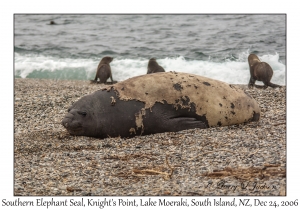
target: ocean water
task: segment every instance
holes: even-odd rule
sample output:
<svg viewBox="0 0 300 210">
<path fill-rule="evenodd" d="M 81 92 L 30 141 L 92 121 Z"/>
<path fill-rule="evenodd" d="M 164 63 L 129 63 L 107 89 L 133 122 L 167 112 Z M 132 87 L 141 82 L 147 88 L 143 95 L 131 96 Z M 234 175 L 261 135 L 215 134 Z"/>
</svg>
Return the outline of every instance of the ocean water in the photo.
<svg viewBox="0 0 300 210">
<path fill-rule="evenodd" d="M 160 65 L 167 71 L 187 72 L 212 78 L 234 84 L 247 84 L 250 76 L 247 58 L 250 53 L 256 53 L 261 60 L 270 64 L 274 72 L 271 82 L 282 85 L 286 85 L 286 14 L 271 14 L 265 15 L 255 14 L 206 14 L 140 15 L 101 15 L 67 14 L 62 15 L 56 14 L 38 15 L 14 14 L 14 77 L 19 78 L 38 78 L 53 79 L 86 80 L 94 79 L 98 64 L 102 57 L 107 56 L 115 57 L 111 64 L 113 80 L 121 81 L 131 77 L 146 74 L 148 60 L 154 56 Z M 55 21 L 54 25 L 50 25 L 50 21 Z"/>
</svg>

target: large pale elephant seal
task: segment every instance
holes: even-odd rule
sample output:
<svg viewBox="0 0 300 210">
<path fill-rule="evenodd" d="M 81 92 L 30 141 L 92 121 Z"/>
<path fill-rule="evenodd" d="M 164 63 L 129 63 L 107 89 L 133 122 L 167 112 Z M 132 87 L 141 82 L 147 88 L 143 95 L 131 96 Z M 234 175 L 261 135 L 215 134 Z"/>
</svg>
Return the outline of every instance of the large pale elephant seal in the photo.
<svg viewBox="0 0 300 210">
<path fill-rule="evenodd" d="M 260 109 L 256 101 L 242 90 L 226 83 L 204 77 L 186 73 L 166 72 L 149 74 L 131 78 L 122 82 L 117 83 L 83 97 L 73 104 L 69 109 L 65 117 L 62 121 L 62 125 L 73 135 L 80 135 L 104 138 L 109 136 L 112 137 L 131 137 L 137 135 L 144 135 L 165 132 L 174 132 L 186 129 L 201 128 L 208 128 L 212 126 L 222 126 L 242 123 L 250 121 L 258 121 L 260 116 Z"/>
<path fill-rule="evenodd" d="M 160 72 L 165 72 L 164 68 L 160 66 L 157 62 L 155 58 L 151 58 L 148 63 L 147 72 L 147 74 L 155 73 Z"/>
<path fill-rule="evenodd" d="M 107 79 L 110 78 L 111 80 L 111 82 L 113 82 L 111 69 L 110 64 L 114 58 L 106 56 L 108 57 L 103 57 L 98 65 L 96 75 L 94 81 L 95 82 L 97 82 L 98 78 L 100 79 L 100 83 L 106 83 Z"/>
<path fill-rule="evenodd" d="M 252 88 L 254 85 L 256 80 L 261 81 L 265 84 L 264 85 L 263 87 L 265 88 L 269 86 L 274 88 L 277 87 L 282 87 L 278 85 L 270 82 L 270 81 L 273 75 L 273 71 L 271 67 L 268 63 L 264 62 L 261 62 L 259 58 L 254 54 L 250 54 L 248 57 L 248 60 L 250 72 L 250 80 L 248 86 L 250 88 Z M 255 87 L 261 87 L 259 86 L 255 85 L 257 86 Z"/>
</svg>

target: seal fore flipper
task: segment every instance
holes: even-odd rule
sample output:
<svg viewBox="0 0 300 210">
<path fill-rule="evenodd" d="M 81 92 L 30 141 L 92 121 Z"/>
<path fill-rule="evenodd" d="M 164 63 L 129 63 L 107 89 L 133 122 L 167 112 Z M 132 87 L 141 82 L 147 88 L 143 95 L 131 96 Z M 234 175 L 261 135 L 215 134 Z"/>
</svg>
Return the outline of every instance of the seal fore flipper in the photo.
<svg viewBox="0 0 300 210">
<path fill-rule="evenodd" d="M 177 118 L 173 118 L 169 119 L 171 125 L 176 125 L 171 128 L 170 129 L 174 132 L 181 130 L 192 129 L 196 128 L 200 128 L 202 129 L 207 128 L 207 126 L 204 122 L 200 121 L 195 118 L 183 117 L 175 117 Z"/>
</svg>

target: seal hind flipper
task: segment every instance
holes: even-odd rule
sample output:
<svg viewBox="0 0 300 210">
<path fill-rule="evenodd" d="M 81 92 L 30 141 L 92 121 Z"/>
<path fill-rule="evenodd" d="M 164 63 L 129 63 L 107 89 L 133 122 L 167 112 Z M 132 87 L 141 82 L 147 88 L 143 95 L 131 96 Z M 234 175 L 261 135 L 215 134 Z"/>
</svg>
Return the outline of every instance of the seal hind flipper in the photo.
<svg viewBox="0 0 300 210">
<path fill-rule="evenodd" d="M 269 86 L 273 88 L 277 88 L 277 87 L 281 88 L 281 86 L 270 82 L 266 82 L 266 84 L 264 85 Z"/>
<path fill-rule="evenodd" d="M 267 87 L 267 85 L 258 85 L 254 84 L 255 87 L 261 89 L 266 89 Z"/>
</svg>

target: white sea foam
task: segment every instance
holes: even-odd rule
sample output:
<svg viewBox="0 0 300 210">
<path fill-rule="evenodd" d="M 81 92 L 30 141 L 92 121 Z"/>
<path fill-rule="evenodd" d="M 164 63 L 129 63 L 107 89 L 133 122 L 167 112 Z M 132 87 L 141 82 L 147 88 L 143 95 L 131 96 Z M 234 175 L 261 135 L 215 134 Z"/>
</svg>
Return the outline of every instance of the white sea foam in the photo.
<svg viewBox="0 0 300 210">
<path fill-rule="evenodd" d="M 82 59 L 60 58 L 40 56 L 34 55 L 36 56 L 29 55 L 25 56 L 15 53 L 15 75 L 23 78 L 30 77 L 34 77 L 38 71 L 38 78 L 73 79 L 78 79 L 89 80 L 94 78 L 99 60 L 91 59 Z M 247 61 L 247 53 L 242 53 L 239 58 L 234 60 L 226 59 L 222 62 L 215 62 L 211 60 L 187 60 L 183 57 L 157 59 L 157 62 L 167 71 L 185 72 L 203 76 L 219 80 L 233 84 L 247 84 L 250 78 L 248 62 Z M 113 75 L 113 79 L 117 81 L 122 81 L 131 77 L 146 74 L 147 68 L 148 60 L 144 59 L 121 59 L 115 58 L 111 64 Z M 279 55 L 277 54 L 259 56 L 260 60 L 269 63 L 274 72 L 273 76 L 271 81 L 276 84 L 285 85 L 286 69 L 285 65 L 279 61 Z M 258 82 L 257 84 L 263 84 Z"/>
</svg>

